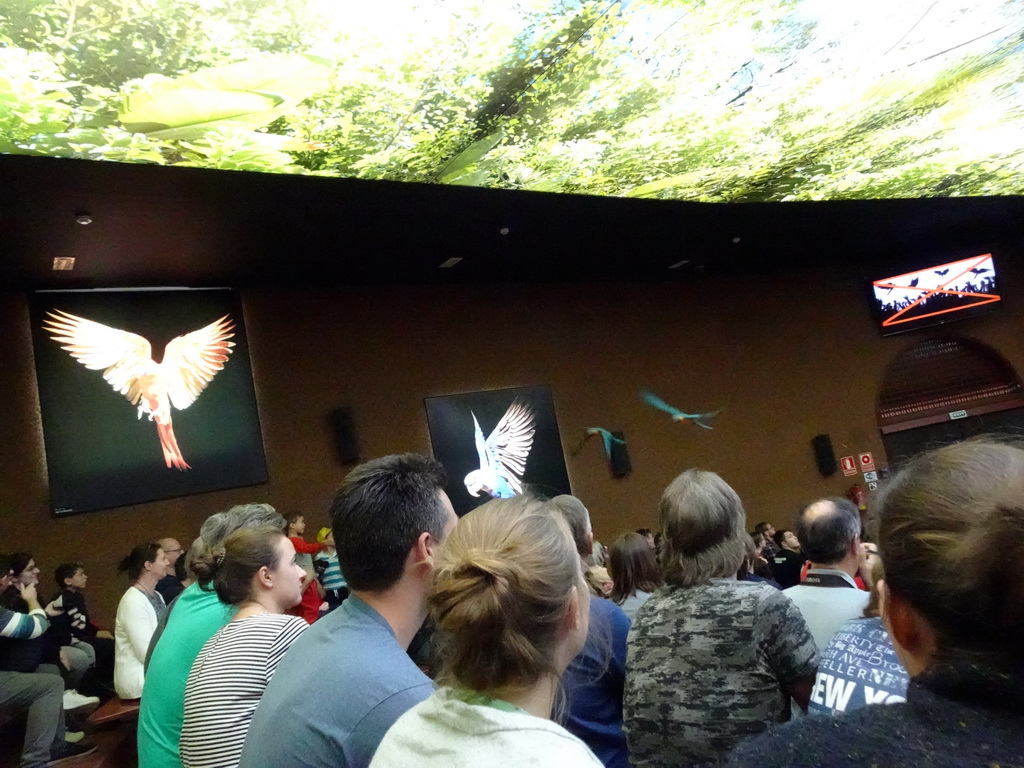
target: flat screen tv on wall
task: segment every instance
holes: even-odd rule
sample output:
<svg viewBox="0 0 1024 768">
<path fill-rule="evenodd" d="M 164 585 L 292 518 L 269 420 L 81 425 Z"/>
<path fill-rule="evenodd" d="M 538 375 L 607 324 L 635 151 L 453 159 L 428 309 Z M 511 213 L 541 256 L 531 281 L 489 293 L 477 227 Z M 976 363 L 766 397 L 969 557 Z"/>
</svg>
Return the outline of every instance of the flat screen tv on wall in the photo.
<svg viewBox="0 0 1024 768">
<path fill-rule="evenodd" d="M 42 291 L 30 296 L 30 315 L 52 511 L 59 515 L 103 509 L 263 483 L 267 472 L 240 295 L 229 289 L 140 289 L 136 290 Z"/>
<path fill-rule="evenodd" d="M 831 0 L 489 0 L 338 2 L 334 0 L 112 0 L 92 3 L 28 0 L 0 6 L 0 152 L 190 167 L 713 202 L 1019 195 L 1024 170 L 1023 3 L 1003 0 L 910 0 L 842 3 Z"/>
<path fill-rule="evenodd" d="M 1002 297 L 998 291 L 996 269 L 991 254 L 984 254 L 975 257 L 942 264 L 873 281 L 872 286 L 873 309 L 879 320 L 883 336 L 898 334 L 919 328 L 959 320 L 989 311 L 1001 305 Z"/>
</svg>

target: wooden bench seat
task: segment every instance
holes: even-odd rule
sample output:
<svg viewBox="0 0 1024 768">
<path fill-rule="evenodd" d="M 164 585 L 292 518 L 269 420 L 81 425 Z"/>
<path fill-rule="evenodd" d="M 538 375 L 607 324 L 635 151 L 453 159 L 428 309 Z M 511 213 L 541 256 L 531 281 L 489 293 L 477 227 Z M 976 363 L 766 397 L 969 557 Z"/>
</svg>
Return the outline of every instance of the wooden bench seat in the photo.
<svg viewBox="0 0 1024 768">
<path fill-rule="evenodd" d="M 127 722 L 133 722 L 138 719 L 140 704 L 140 699 L 123 700 L 115 696 L 93 712 L 88 718 L 87 722 L 92 728 L 112 723 Z"/>
</svg>

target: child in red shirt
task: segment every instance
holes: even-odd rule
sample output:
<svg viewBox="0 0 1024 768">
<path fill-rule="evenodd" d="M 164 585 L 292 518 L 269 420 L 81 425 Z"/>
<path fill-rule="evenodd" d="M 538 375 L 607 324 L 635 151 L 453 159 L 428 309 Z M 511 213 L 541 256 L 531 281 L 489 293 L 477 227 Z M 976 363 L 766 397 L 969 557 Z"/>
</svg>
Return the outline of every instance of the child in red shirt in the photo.
<svg viewBox="0 0 1024 768">
<path fill-rule="evenodd" d="M 292 513 L 288 518 L 287 535 L 296 550 L 296 563 L 306 570 L 307 575 L 303 582 L 303 590 L 301 602 L 287 612 L 292 615 L 299 616 L 311 624 L 318 618 L 320 605 L 323 597 L 320 591 L 321 587 L 315 576 L 312 561 L 312 555 L 321 551 L 323 545 L 316 543 L 307 543 L 302 537 L 305 530 L 304 514 L 299 513 Z"/>
</svg>

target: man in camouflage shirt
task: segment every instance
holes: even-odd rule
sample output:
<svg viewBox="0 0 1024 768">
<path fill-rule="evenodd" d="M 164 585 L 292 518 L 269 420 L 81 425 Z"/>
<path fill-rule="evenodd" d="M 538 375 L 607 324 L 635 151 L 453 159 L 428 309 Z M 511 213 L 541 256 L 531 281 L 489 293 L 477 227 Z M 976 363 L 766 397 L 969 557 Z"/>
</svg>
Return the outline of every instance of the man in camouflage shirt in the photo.
<svg viewBox="0 0 1024 768">
<path fill-rule="evenodd" d="M 806 709 L 817 666 L 817 650 L 800 611 L 779 591 L 765 583 L 739 582 L 734 575 L 745 554 L 744 511 L 736 492 L 714 473 L 690 470 L 677 477 L 661 497 L 661 521 L 665 538 L 659 559 L 667 581 L 638 611 L 629 634 L 624 704 L 624 722 L 633 766 L 689 766 L 719 763 L 740 740 L 763 732 L 771 723 L 789 720 L 789 697 Z"/>
</svg>

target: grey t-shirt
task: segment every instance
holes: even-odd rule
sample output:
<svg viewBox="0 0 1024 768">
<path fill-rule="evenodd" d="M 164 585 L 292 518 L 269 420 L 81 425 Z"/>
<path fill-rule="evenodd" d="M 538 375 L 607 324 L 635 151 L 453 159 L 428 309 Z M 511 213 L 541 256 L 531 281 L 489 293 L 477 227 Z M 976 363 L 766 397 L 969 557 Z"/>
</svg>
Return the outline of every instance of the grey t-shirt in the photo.
<svg viewBox="0 0 1024 768">
<path fill-rule="evenodd" d="M 783 688 L 798 679 L 813 676 L 817 666 L 817 649 L 799 609 L 779 591 L 767 584 L 716 578 L 698 587 L 665 586 L 657 590 L 636 613 L 627 643 L 627 667 L 624 700 L 624 723 L 633 766 L 667 766 L 717 764 L 742 739 L 762 732 L 772 723 L 789 719 L 789 697 Z"/>
<path fill-rule="evenodd" d="M 252 719 L 239 766 L 243 768 L 276 768 L 301 765 L 316 768 L 366 768 L 388 728 L 405 712 L 430 696 L 435 687 L 397 642 L 393 631 L 384 618 L 357 596 L 351 596 L 335 611 L 316 622 L 292 645 L 280 663 Z"/>
</svg>

